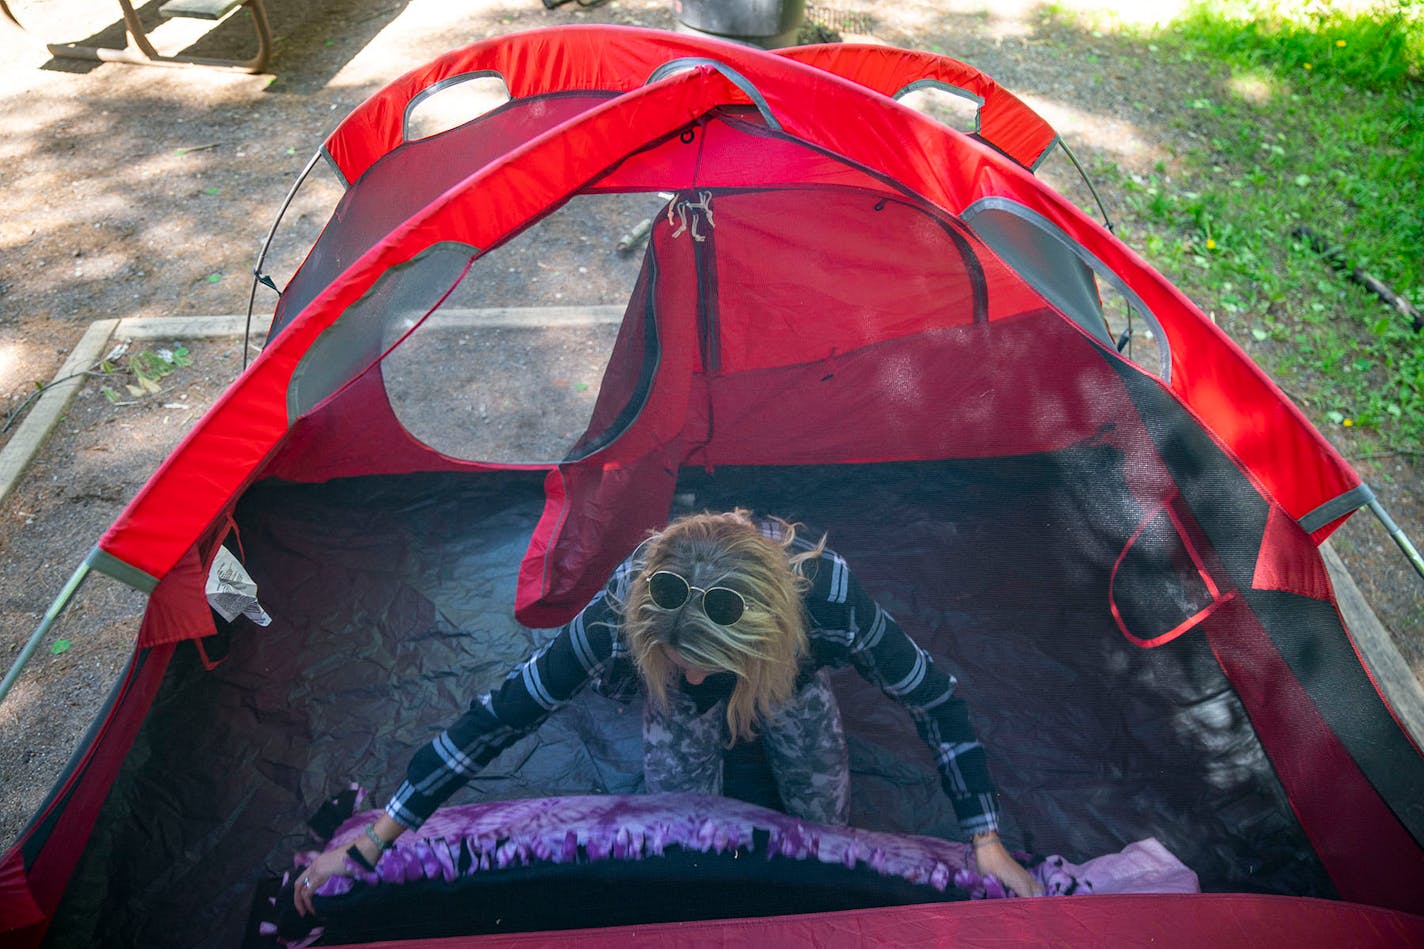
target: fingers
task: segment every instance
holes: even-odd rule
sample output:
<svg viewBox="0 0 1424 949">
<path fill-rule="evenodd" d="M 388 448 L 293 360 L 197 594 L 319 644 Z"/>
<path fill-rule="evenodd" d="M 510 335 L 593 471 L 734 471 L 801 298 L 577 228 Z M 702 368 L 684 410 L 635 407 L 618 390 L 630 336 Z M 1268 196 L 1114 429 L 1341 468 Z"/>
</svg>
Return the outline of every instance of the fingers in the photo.
<svg viewBox="0 0 1424 949">
<path fill-rule="evenodd" d="M 313 915 L 315 911 L 313 900 L 315 890 L 320 885 L 313 880 L 310 867 L 296 879 L 294 886 L 294 904 L 300 915 L 305 916 Z"/>
<path fill-rule="evenodd" d="M 1034 876 L 1013 858 L 997 839 L 980 845 L 975 850 L 976 863 L 980 872 L 996 877 L 1012 893 L 1019 896 L 1035 896 L 1042 895 L 1043 889 Z"/>
<path fill-rule="evenodd" d="M 1043 888 L 1029 872 L 1021 867 L 1017 867 L 1017 872 L 1012 874 L 1014 879 L 1008 882 L 1016 895 L 1023 896 L 1040 896 L 1043 892 Z"/>
<path fill-rule="evenodd" d="M 1031 876 L 1020 867 L 1015 864 L 1003 867 L 1001 879 L 1015 896 L 1032 896 L 1034 882 Z"/>
</svg>

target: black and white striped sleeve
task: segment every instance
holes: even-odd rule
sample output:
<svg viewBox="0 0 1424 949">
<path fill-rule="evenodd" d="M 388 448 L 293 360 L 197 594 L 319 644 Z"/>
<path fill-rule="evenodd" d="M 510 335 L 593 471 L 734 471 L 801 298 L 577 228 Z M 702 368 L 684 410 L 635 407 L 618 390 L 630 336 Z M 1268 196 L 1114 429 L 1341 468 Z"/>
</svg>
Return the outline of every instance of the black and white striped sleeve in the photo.
<svg viewBox="0 0 1424 949">
<path fill-rule="evenodd" d="M 842 558 L 828 551 L 823 556 L 807 604 L 813 624 L 812 640 L 834 659 L 848 660 L 866 680 L 908 710 L 919 734 L 933 752 L 943 788 L 953 805 L 962 830 L 968 834 L 997 829 L 999 821 L 998 796 L 988 770 L 986 753 L 975 737 L 966 704 L 955 694 L 956 680 L 934 664 L 933 660 L 859 584 Z"/>
</svg>

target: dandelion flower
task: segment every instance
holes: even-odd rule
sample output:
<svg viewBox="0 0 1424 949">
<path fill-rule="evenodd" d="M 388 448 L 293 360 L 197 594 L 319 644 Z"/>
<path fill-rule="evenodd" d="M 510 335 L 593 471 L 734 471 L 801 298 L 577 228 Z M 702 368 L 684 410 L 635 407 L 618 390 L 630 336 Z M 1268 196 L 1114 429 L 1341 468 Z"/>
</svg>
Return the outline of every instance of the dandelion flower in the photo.
<svg viewBox="0 0 1424 949">
<path fill-rule="evenodd" d="M 1342 48 L 1347 46 L 1347 41 L 1343 39 L 1340 39 L 1335 42 L 1335 46 L 1338 48 Z"/>
<path fill-rule="evenodd" d="M 1215 249 L 1217 245 L 1214 239 L 1208 238 L 1205 244 L 1206 248 L 1209 250 Z"/>
<path fill-rule="evenodd" d="M 1344 427 L 1352 427 L 1354 423 L 1352 418 L 1348 417 L 1344 419 L 1342 423 Z"/>
<path fill-rule="evenodd" d="M 1311 64 L 1307 62 L 1303 64 L 1303 68 L 1306 70 L 1310 70 L 1313 68 Z"/>
</svg>

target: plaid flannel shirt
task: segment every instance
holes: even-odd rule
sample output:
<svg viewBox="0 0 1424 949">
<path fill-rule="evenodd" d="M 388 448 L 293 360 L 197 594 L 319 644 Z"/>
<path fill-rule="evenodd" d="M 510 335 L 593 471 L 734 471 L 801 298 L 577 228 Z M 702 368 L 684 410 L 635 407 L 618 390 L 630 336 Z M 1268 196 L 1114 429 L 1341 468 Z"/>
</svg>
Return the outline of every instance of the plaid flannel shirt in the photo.
<svg viewBox="0 0 1424 949">
<path fill-rule="evenodd" d="M 460 718 L 412 757 L 405 779 L 385 809 L 392 818 L 409 829 L 416 829 L 452 794 L 506 747 L 538 727 L 549 715 L 590 683 L 601 693 L 627 702 L 641 693 L 640 680 L 622 636 L 618 604 L 641 566 L 631 557 L 619 566 L 605 588 L 543 647 L 510 672 L 499 687 L 478 697 Z M 955 695 L 956 679 L 934 665 L 930 657 L 856 581 L 843 558 L 827 549 L 804 570 L 814 581 L 805 595 L 810 653 L 803 676 L 823 666 L 841 667 L 848 664 L 908 711 L 921 737 L 933 751 L 943 789 L 950 798 L 964 834 L 998 828 L 997 796 L 989 775 L 984 748 L 976 741 L 965 703 Z M 774 535 L 779 527 L 767 521 L 762 530 Z"/>
</svg>

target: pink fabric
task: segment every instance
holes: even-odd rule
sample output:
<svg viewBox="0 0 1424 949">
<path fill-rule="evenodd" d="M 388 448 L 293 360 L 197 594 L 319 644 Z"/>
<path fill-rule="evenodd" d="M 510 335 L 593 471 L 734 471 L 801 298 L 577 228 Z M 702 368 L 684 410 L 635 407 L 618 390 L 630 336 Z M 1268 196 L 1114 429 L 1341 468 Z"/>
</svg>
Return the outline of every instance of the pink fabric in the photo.
<svg viewBox="0 0 1424 949">
<path fill-rule="evenodd" d="M 1048 895 L 1071 894 L 1074 890 L 1069 889 L 1075 879 L 1084 891 L 1099 894 L 1158 893 L 1199 893 L 1200 889 L 1196 874 L 1186 867 L 1155 838 L 1146 838 L 1127 845 L 1122 851 L 1093 858 L 1081 864 L 1074 864 L 1056 856 L 1048 858 L 1033 871 Z"/>
</svg>

